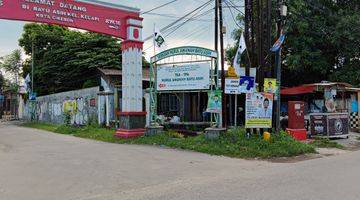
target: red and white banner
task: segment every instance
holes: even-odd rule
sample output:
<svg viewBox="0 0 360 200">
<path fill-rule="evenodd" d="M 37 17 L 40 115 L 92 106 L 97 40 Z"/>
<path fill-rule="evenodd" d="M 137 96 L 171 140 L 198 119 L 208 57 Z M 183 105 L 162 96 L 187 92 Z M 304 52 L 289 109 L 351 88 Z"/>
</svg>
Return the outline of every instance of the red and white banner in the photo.
<svg viewBox="0 0 360 200">
<path fill-rule="evenodd" d="M 100 2 L 94 0 L 91 4 L 82 0 L 0 0 L 0 19 L 5 19 L 27 21 L 55 24 L 64 26 L 87 30 L 117 37 L 127 39 L 127 23 L 129 19 L 132 19 L 142 21 L 142 20 L 139 16 L 139 10 L 123 6 L 118 6 L 113 4 Z"/>
</svg>

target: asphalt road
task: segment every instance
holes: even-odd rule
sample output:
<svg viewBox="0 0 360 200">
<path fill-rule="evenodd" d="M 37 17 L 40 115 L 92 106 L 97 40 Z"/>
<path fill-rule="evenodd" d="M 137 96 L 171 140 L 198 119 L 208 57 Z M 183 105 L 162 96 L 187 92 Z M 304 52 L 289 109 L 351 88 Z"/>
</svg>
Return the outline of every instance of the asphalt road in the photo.
<svg viewBox="0 0 360 200">
<path fill-rule="evenodd" d="M 198 153 L 144 146 L 110 144 L 88 140 L 5 124 L 0 124 L 0 200 L 120 200 L 125 199 L 138 200 L 191 200 L 195 199 L 212 200 L 234 199 L 249 200 L 344 200 L 360 200 L 360 152 L 353 152 L 327 157 L 292 163 L 275 163 L 264 161 L 254 161 L 213 156 Z"/>
</svg>

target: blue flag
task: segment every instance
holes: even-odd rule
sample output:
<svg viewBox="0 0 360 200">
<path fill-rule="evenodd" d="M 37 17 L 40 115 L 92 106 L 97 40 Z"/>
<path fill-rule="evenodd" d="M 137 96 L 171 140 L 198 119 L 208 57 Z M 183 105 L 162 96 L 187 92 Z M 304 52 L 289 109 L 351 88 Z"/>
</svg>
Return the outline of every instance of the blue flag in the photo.
<svg viewBox="0 0 360 200">
<path fill-rule="evenodd" d="M 275 52 L 279 51 L 279 50 L 281 47 L 285 39 L 285 34 L 281 34 L 281 35 L 277 41 L 275 43 L 270 50 L 270 51 Z"/>
</svg>

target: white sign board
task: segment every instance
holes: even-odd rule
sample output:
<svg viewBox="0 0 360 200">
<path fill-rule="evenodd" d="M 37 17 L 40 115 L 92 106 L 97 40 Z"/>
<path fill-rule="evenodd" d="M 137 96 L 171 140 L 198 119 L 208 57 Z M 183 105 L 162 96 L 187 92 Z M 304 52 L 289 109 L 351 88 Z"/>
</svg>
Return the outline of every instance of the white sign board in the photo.
<svg viewBox="0 0 360 200">
<path fill-rule="evenodd" d="M 225 94 L 240 94 L 239 91 L 239 86 L 240 80 L 237 78 L 226 78 L 225 81 Z"/>
<path fill-rule="evenodd" d="M 239 78 L 226 78 L 225 81 L 225 93 L 228 94 L 234 94 L 249 93 L 253 93 L 255 89 L 255 85 L 254 78 L 252 77 L 243 76 Z"/>
<path fill-rule="evenodd" d="M 208 90 L 210 87 L 210 63 L 206 62 L 207 63 L 202 63 L 179 65 L 166 65 L 157 67 L 157 91 L 169 91 L 192 90 Z"/>
</svg>

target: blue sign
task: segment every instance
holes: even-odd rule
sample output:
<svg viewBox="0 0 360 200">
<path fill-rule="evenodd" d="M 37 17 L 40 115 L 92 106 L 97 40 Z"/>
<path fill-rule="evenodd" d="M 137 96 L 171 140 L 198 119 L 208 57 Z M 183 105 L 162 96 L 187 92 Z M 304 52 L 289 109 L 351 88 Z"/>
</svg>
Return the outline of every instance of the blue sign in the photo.
<svg viewBox="0 0 360 200">
<path fill-rule="evenodd" d="M 31 93 L 29 97 L 29 100 L 36 100 L 37 96 L 37 93 Z"/>
<path fill-rule="evenodd" d="M 242 76 L 239 78 L 235 78 L 237 79 L 231 78 L 229 78 L 225 79 L 225 93 L 228 94 L 234 94 L 251 93 L 255 92 L 255 78 L 250 76 Z"/>
<path fill-rule="evenodd" d="M 240 79 L 239 84 L 240 92 L 243 93 L 252 93 L 254 92 L 255 84 L 255 78 L 250 76 L 241 76 Z"/>
<path fill-rule="evenodd" d="M 0 103 L 1 105 L 4 101 L 5 100 L 4 95 L 0 95 Z"/>
</svg>

